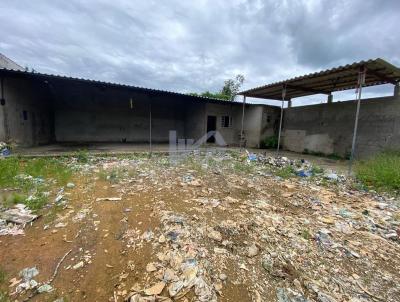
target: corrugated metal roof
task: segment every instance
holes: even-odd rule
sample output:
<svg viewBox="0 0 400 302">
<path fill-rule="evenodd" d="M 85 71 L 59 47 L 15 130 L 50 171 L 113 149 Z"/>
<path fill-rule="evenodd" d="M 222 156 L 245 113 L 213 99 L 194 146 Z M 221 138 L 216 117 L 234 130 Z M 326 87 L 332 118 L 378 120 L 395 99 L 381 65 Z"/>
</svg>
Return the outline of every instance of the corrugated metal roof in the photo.
<svg viewBox="0 0 400 302">
<path fill-rule="evenodd" d="M 6 68 L 16 70 L 24 70 L 24 68 L 6 56 L 4 54 L 0 53 L 0 68 Z"/>
<path fill-rule="evenodd" d="M 80 82 L 106 86 L 110 87 L 130 89 L 149 93 L 154 94 L 163 94 L 181 97 L 195 99 L 201 101 L 213 103 L 222 103 L 239 104 L 240 102 L 227 101 L 222 99 L 212 98 L 200 96 L 195 96 L 187 94 L 169 91 L 142 87 L 123 84 L 117 83 L 94 80 L 82 78 L 71 77 L 60 75 L 49 74 L 32 71 L 19 70 L 4 68 L 0 68 L 0 75 L 11 75 L 15 76 L 24 77 L 38 78 L 44 80 L 48 80 L 55 79 L 60 80 Z"/>
<path fill-rule="evenodd" d="M 282 89 L 286 86 L 286 95 L 285 100 L 315 94 L 330 94 L 331 92 L 352 89 L 357 87 L 359 73 L 361 68 L 366 68 L 366 73 L 365 86 L 370 86 L 386 84 L 390 83 L 395 84 L 400 81 L 400 69 L 381 58 L 364 61 L 357 62 L 318 72 L 296 77 L 286 80 L 269 84 L 240 92 L 239 94 L 250 97 L 268 99 L 282 100 Z"/>
</svg>

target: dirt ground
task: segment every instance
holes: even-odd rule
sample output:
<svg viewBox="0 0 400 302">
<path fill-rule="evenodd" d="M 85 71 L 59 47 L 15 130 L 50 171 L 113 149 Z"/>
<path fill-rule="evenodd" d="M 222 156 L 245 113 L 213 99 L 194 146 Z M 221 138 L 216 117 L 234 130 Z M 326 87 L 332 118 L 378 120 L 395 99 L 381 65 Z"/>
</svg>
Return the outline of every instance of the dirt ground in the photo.
<svg viewBox="0 0 400 302">
<path fill-rule="evenodd" d="M 0 236 L 0 263 L 7 276 L 7 283 L 1 287 L 11 294 L 11 301 L 124 301 L 275 301 L 283 302 L 290 301 L 400 301 L 400 274 L 398 269 L 400 262 L 399 232 L 400 214 L 397 199 L 357 190 L 346 179 L 331 181 L 321 177 L 276 177 L 276 166 L 266 161 L 248 162 L 245 158 L 227 153 L 213 155 L 209 158 L 193 156 L 171 165 L 166 156 L 128 158 L 120 157 L 93 158 L 87 164 L 71 163 L 77 171 L 72 181 L 76 186 L 64 189 L 65 206 L 61 209 L 52 206 L 43 211 L 41 217 L 25 228 L 25 236 Z M 60 262 L 59 268 L 52 284 L 54 291 L 42 293 L 30 290 L 14 294 L 21 270 L 28 267 L 36 267 L 40 273 L 34 279 L 41 284 L 50 279 Z M 16 282 L 9 287 L 8 281 L 14 278 Z"/>
</svg>

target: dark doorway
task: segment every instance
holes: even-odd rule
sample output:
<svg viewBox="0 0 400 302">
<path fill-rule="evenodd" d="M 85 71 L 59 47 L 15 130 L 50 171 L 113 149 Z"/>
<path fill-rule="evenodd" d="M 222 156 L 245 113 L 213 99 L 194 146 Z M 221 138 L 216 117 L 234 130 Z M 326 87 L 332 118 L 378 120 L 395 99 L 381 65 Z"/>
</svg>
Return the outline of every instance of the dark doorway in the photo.
<svg viewBox="0 0 400 302">
<path fill-rule="evenodd" d="M 207 116 L 207 133 L 211 131 L 216 131 L 216 123 L 217 119 L 216 116 Z M 215 143 L 215 136 L 211 136 L 207 141 L 209 143 Z"/>
</svg>

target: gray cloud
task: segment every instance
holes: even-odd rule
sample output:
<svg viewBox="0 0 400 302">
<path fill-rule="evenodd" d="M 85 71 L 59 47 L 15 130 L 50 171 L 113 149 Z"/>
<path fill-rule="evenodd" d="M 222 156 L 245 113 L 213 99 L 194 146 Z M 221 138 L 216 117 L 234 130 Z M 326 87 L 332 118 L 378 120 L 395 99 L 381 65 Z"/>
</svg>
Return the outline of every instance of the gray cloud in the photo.
<svg viewBox="0 0 400 302">
<path fill-rule="evenodd" d="M 38 71 L 75 76 L 183 92 L 193 91 L 218 90 L 225 79 L 241 72 L 247 78 L 244 89 L 295 76 L 363 59 L 382 57 L 400 66 L 400 41 L 396 35 L 399 24 L 400 2 L 396 0 L 376 1 L 351 0 L 329 1 L 276 1 L 248 0 L 220 1 L 216 0 L 186 1 L 132 1 L 128 0 L 100 1 L 44 1 L 17 0 L 0 2 L 0 15 L 2 22 L 0 29 L 0 51 L 21 64 L 34 68 Z M 366 92 L 370 94 L 387 92 L 384 87 Z M 322 98 L 315 96 L 315 102 Z"/>
</svg>

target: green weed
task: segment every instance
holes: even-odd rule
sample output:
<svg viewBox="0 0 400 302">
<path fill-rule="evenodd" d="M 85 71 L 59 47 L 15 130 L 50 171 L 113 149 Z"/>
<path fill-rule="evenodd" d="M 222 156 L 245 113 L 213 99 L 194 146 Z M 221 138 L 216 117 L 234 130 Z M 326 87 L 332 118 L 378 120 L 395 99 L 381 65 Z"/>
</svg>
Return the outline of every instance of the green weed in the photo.
<svg viewBox="0 0 400 302">
<path fill-rule="evenodd" d="M 1 201 L 3 206 L 7 208 L 9 208 L 16 204 L 20 203 L 24 203 L 25 199 L 26 201 L 26 196 L 22 194 L 16 193 L 11 193 L 10 195 L 6 196 L 5 195 Z"/>
<path fill-rule="evenodd" d="M 3 204 L 7 206 L 11 206 L 16 203 L 23 203 L 33 210 L 40 210 L 47 202 L 48 195 L 45 192 L 49 185 L 56 183 L 58 185 L 62 186 L 66 185 L 72 176 L 72 170 L 68 168 L 63 160 L 46 157 L 40 158 L 35 158 L 27 159 L 15 157 L 0 160 L 0 188 L 16 188 L 20 191 L 3 200 Z M 26 196 L 33 196 L 28 198 Z"/>
<path fill-rule="evenodd" d="M 307 240 L 309 240 L 313 237 L 312 236 L 308 230 L 304 229 L 303 231 L 302 229 L 301 236 L 301 237 Z"/>
<path fill-rule="evenodd" d="M 251 163 L 247 163 L 246 161 L 235 161 L 233 164 L 233 168 L 236 172 L 243 173 L 247 173 L 245 174 L 251 173 L 254 171 L 255 165 Z"/>
<path fill-rule="evenodd" d="M 382 191 L 399 192 L 400 188 L 400 151 L 386 151 L 366 160 L 357 162 L 355 167 L 356 177 L 365 185 L 374 189 L 378 191 Z"/>
<path fill-rule="evenodd" d="M 77 151 L 75 155 L 78 161 L 78 162 L 83 163 L 88 163 L 89 161 L 89 154 L 87 150 L 82 149 L 82 150 Z"/>
<path fill-rule="evenodd" d="M 280 177 L 285 179 L 290 178 L 295 176 L 295 169 L 291 166 L 287 166 L 278 170 L 277 170 L 275 174 Z"/>
<path fill-rule="evenodd" d="M 321 174 L 325 171 L 324 170 L 322 167 L 315 165 L 313 165 L 311 170 L 312 174 Z"/>
<path fill-rule="evenodd" d="M 2 267 L 0 267 L 0 285 L 2 285 L 6 280 L 7 275 L 5 271 L 4 271 Z"/>
</svg>

